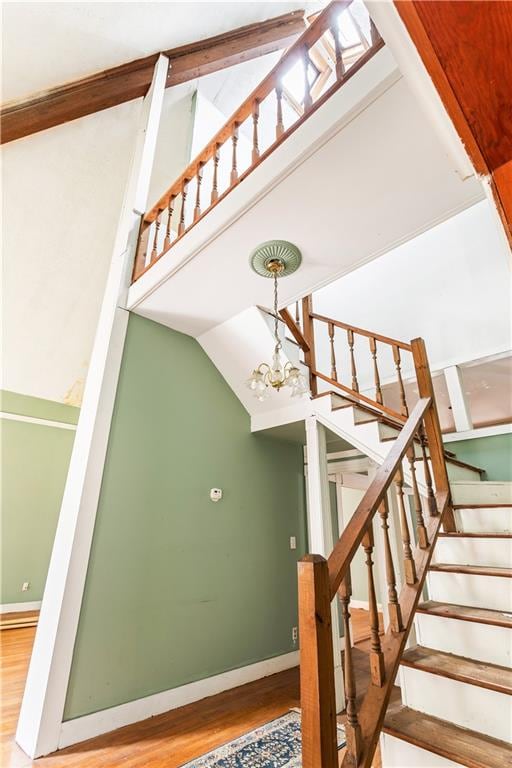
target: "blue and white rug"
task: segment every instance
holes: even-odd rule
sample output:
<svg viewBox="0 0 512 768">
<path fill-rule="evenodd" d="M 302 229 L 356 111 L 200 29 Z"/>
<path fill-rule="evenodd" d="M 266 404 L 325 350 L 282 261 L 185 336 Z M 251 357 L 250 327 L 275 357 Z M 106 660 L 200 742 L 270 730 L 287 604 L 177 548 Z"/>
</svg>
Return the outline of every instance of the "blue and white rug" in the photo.
<svg viewBox="0 0 512 768">
<path fill-rule="evenodd" d="M 181 768 L 301 768 L 301 729 L 300 712 L 292 710 L 286 714 L 204 755 L 185 764 Z M 344 730 L 342 726 L 338 724 L 338 745 L 340 749 L 346 743 Z"/>
</svg>

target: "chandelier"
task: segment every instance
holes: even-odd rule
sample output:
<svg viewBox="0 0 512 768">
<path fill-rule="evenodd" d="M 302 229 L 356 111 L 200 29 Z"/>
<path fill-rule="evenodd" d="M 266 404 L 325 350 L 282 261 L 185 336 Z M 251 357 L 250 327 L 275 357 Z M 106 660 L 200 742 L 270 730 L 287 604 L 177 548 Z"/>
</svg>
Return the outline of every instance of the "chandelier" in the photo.
<svg viewBox="0 0 512 768">
<path fill-rule="evenodd" d="M 275 346 L 270 364 L 263 362 L 256 367 L 247 381 L 247 386 L 258 400 L 263 401 L 268 397 L 272 389 L 279 391 L 285 387 L 291 388 L 291 397 L 300 397 L 309 391 L 308 382 L 298 367 L 289 361 L 284 364 L 281 359 L 282 343 L 279 334 L 278 297 L 278 279 L 293 273 L 297 270 L 301 262 L 301 255 L 299 249 L 292 244 L 285 241 L 274 240 L 260 245 L 251 256 L 251 265 L 256 274 L 273 279 L 274 289 L 274 296 L 273 309 Z"/>
</svg>

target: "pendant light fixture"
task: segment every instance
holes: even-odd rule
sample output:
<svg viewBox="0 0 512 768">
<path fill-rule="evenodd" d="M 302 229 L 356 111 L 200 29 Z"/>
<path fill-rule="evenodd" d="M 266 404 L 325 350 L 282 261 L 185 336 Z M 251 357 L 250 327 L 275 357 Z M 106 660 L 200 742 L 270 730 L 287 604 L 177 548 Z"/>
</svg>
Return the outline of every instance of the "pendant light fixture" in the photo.
<svg viewBox="0 0 512 768">
<path fill-rule="evenodd" d="M 302 258 L 299 249 L 291 243 L 281 240 L 273 240 L 262 244 L 251 254 L 250 263 L 253 270 L 259 275 L 273 280 L 274 290 L 273 299 L 274 332 L 275 344 L 271 363 L 262 362 L 256 367 L 247 381 L 247 386 L 258 400 L 265 400 L 273 389 L 279 391 L 285 387 L 290 387 L 292 398 L 301 396 L 309 391 L 308 382 L 298 367 L 288 361 L 284 365 L 281 358 L 282 344 L 279 334 L 278 295 L 278 280 L 293 273 L 299 268 Z"/>
</svg>

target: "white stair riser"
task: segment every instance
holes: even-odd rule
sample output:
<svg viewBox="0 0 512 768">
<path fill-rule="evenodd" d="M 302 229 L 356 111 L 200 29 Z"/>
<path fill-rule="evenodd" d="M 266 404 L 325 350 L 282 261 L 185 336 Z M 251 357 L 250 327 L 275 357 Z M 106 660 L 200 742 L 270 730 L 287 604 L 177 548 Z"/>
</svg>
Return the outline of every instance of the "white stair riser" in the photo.
<svg viewBox="0 0 512 768">
<path fill-rule="evenodd" d="M 413 668 L 401 666 L 402 684 L 402 701 L 409 707 L 430 715 L 511 743 L 512 739 L 512 697 L 508 695 L 437 675 Z"/>
<path fill-rule="evenodd" d="M 485 508 L 463 509 L 455 510 L 455 517 L 458 529 L 463 532 L 480 533 L 512 533 L 512 508 L 501 507 L 497 508 Z"/>
<path fill-rule="evenodd" d="M 454 538 L 440 537 L 437 541 L 433 556 L 434 562 L 441 563 L 490 566 L 512 568 L 512 539 L 500 539 L 452 537 Z"/>
<path fill-rule="evenodd" d="M 420 748 L 388 734 L 382 734 L 380 742 L 382 764 L 384 768 L 460 768 L 461 763 L 457 763 Z"/>
<path fill-rule="evenodd" d="M 512 482 L 490 481 L 480 481 L 474 482 L 451 482 L 451 490 L 453 503 L 457 505 L 470 504 L 512 504 Z"/>
<path fill-rule="evenodd" d="M 415 619 L 415 623 L 418 643 L 424 646 L 472 659 L 509 667 L 512 662 L 512 629 L 490 625 L 418 613 Z"/>
<path fill-rule="evenodd" d="M 430 571 L 427 577 L 428 591 L 431 600 L 507 612 L 512 612 L 512 579 L 500 577 Z"/>
</svg>

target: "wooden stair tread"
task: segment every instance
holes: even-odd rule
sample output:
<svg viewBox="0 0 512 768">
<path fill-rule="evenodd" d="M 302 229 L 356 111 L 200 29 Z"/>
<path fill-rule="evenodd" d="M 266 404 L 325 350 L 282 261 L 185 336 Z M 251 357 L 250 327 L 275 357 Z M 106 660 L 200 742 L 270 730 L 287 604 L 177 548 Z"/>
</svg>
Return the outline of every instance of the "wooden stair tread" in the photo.
<svg viewBox="0 0 512 768">
<path fill-rule="evenodd" d="M 440 617 L 457 619 L 471 622 L 503 627 L 512 629 L 512 614 L 493 610 L 440 602 L 429 600 L 419 604 L 417 611 L 419 613 L 433 615 Z"/>
<path fill-rule="evenodd" d="M 447 653 L 442 651 L 418 645 L 404 652 L 401 661 L 402 665 L 422 670 L 437 675 L 509 695 L 512 695 L 512 669 Z"/>
<path fill-rule="evenodd" d="M 452 532 L 443 532 L 438 533 L 438 537 L 447 538 L 476 538 L 491 539 L 495 538 L 502 539 L 512 539 L 512 533 L 500 532 L 466 532 L 462 531 Z"/>
<path fill-rule="evenodd" d="M 435 563 L 430 565 L 429 569 L 430 571 L 450 573 L 458 573 L 472 575 L 494 576 L 508 578 L 512 578 L 512 569 L 510 568 L 491 566 L 482 566 L 458 564 Z"/>
<path fill-rule="evenodd" d="M 491 509 L 500 508 L 507 509 L 512 507 L 512 503 L 479 503 L 477 504 L 454 504 L 453 507 L 455 509 L 487 509 L 487 508 Z"/>
<path fill-rule="evenodd" d="M 460 727 L 451 723 L 407 707 L 394 705 L 388 708 L 383 725 L 384 732 L 420 748 L 470 768 L 504 768 L 512 766 L 512 752 L 509 744 L 486 735 Z"/>
</svg>

